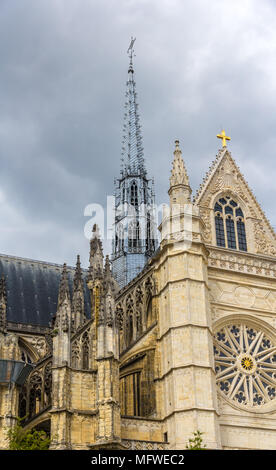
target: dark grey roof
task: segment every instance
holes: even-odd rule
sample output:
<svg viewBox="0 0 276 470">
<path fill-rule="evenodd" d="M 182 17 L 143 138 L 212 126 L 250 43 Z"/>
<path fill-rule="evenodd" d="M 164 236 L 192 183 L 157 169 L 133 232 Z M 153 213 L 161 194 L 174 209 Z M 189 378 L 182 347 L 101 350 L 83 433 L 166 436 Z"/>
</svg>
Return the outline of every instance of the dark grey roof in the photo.
<svg viewBox="0 0 276 470">
<path fill-rule="evenodd" d="M 47 326 L 51 323 L 52 317 L 56 314 L 59 284 L 63 266 L 49 263 L 5 255 L 0 255 L 0 278 L 3 273 L 6 279 L 7 293 L 7 319 L 9 322 Z M 85 311 L 88 318 L 90 317 L 90 298 L 88 289 L 84 281 L 85 303 Z M 68 272 L 69 286 L 72 294 L 73 279 L 75 268 L 68 267 Z M 83 278 L 85 282 L 87 271 L 83 269 Z"/>
</svg>

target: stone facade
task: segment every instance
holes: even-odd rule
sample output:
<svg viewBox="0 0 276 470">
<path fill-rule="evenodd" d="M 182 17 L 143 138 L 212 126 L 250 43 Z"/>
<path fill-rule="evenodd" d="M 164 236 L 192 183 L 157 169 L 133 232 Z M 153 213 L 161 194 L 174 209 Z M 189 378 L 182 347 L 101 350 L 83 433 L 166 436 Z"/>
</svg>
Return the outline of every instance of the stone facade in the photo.
<svg viewBox="0 0 276 470">
<path fill-rule="evenodd" d="M 68 287 L 67 266 L 63 268 L 55 317 L 52 327 L 38 327 L 9 323 L 6 318 L 7 298 L 4 277 L 0 285 L 0 359 L 30 359 L 36 365 L 23 386 L 0 384 L 0 447 L 6 449 L 5 429 L 13 425 L 17 415 L 26 416 L 24 427 L 45 429 L 52 434 L 51 449 L 183 449 L 196 430 L 203 432 L 203 441 L 209 449 L 276 449 L 276 242 L 274 232 L 228 150 L 224 148 L 220 151 L 192 203 L 190 185 L 179 146 L 176 142 L 169 192 L 171 208 L 165 213 L 160 227 L 161 237 L 160 249 L 154 254 L 140 273 L 120 291 L 112 276 L 108 256 L 104 262 L 101 242 L 94 226 L 90 247 L 90 265 L 85 281 L 91 297 L 91 314 L 88 319 L 84 312 L 83 279 L 79 259 L 75 270 L 72 295 Z"/>
</svg>

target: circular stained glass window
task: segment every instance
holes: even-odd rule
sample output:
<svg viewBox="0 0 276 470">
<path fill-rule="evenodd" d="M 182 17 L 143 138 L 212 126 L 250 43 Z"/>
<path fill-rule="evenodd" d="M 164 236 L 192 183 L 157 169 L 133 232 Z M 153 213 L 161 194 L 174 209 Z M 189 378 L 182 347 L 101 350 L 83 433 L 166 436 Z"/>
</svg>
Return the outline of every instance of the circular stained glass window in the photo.
<svg viewBox="0 0 276 470">
<path fill-rule="evenodd" d="M 276 396 L 276 346 L 272 339 L 262 331 L 245 323 L 239 323 L 224 326 L 215 333 L 214 338 L 214 351 L 215 359 L 216 381 L 220 391 L 226 398 L 231 400 L 238 405 L 255 407 L 256 408 L 271 402 Z"/>
</svg>

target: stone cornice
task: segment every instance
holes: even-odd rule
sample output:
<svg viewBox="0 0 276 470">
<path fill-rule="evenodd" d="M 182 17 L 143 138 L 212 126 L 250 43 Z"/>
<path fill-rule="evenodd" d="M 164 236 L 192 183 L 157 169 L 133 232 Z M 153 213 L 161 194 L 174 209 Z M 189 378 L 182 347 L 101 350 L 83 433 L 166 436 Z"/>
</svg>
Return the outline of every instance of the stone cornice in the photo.
<svg viewBox="0 0 276 470">
<path fill-rule="evenodd" d="M 208 246 L 209 253 L 208 266 L 210 268 L 215 268 L 243 273 L 248 275 L 252 275 L 264 277 L 276 278 L 276 261 L 275 257 L 247 253 L 243 253 L 239 251 L 231 251 L 219 248 Z"/>
</svg>

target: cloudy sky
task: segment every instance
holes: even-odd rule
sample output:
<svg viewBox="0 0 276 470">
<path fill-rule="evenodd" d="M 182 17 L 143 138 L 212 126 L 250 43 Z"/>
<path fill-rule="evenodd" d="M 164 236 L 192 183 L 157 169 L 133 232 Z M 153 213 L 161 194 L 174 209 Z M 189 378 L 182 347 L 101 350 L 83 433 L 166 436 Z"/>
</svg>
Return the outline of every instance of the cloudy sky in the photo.
<svg viewBox="0 0 276 470">
<path fill-rule="evenodd" d="M 275 227 L 276 173 L 275 145 L 276 135 L 276 2 L 266 0 L 0 0 L 0 253 L 75 265 L 76 254 L 80 254 L 85 267 L 88 260 L 88 241 L 84 235 L 84 225 L 90 219 L 84 216 L 84 208 L 91 203 L 106 204 L 106 196 L 112 194 L 114 177 L 119 175 L 124 97 L 128 63 L 127 50 L 131 35 L 136 37 L 135 71 L 146 161 L 149 175 L 155 176 L 157 203 L 167 202 L 167 191 L 175 138 L 179 139 L 194 192 L 217 153 L 220 144 L 215 135 L 224 127 L 232 139 L 229 148 L 271 222 Z"/>
</svg>

